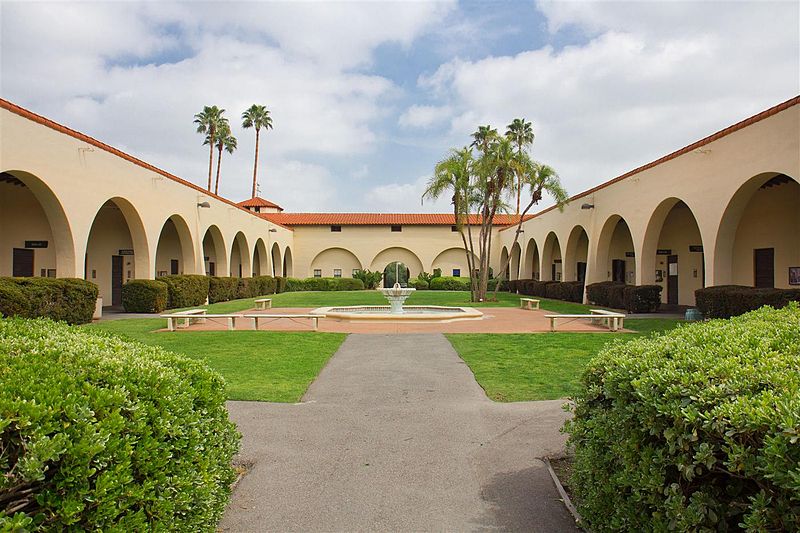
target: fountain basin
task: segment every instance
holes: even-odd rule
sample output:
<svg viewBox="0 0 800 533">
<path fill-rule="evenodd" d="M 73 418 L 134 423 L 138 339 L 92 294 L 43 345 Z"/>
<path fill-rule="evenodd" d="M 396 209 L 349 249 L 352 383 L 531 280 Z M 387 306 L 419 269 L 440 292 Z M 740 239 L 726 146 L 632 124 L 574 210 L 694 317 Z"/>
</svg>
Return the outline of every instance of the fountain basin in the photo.
<svg viewBox="0 0 800 533">
<path fill-rule="evenodd" d="M 330 318 L 355 322 L 393 321 L 406 322 L 447 322 L 457 320 L 473 320 L 483 318 L 483 313 L 474 308 L 468 307 L 422 306 L 403 306 L 401 314 L 392 310 L 391 306 L 341 306 L 339 307 L 322 307 L 312 310 L 310 314 L 318 314 Z"/>
</svg>

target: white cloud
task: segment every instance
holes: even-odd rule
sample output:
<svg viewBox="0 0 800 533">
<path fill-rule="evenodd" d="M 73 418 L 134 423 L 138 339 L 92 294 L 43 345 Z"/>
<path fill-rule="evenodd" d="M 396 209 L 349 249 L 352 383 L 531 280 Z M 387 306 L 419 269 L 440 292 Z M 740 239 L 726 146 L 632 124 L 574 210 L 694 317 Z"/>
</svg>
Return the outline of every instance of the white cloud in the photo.
<svg viewBox="0 0 800 533">
<path fill-rule="evenodd" d="M 438 124 L 449 118 L 452 112 L 448 106 L 418 105 L 413 105 L 400 116 L 398 122 L 400 126 L 408 128 L 428 128 Z"/>
<path fill-rule="evenodd" d="M 453 211 L 449 196 L 445 195 L 437 199 L 426 199 L 423 204 L 421 200 L 422 195 L 426 188 L 429 176 L 422 176 L 410 183 L 390 183 L 377 186 L 365 192 L 364 201 L 365 209 L 370 212 L 389 213 L 411 212 L 448 213 Z"/>
</svg>

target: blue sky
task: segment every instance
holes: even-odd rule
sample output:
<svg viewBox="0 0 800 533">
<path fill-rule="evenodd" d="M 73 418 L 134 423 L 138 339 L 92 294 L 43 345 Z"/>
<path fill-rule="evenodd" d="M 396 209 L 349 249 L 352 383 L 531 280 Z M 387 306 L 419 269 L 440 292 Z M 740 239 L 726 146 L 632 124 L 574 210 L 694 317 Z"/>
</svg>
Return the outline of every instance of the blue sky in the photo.
<svg viewBox="0 0 800 533">
<path fill-rule="evenodd" d="M 435 163 L 453 147 L 462 147 L 479 124 L 491 124 L 500 129 L 517 116 L 532 120 L 536 136 L 533 157 L 556 167 L 568 192 L 575 194 L 800 93 L 800 9 L 796 2 L 308 2 L 185 2 L 2 2 L 0 93 L 3 97 L 95 137 L 200 185 L 206 182 L 207 152 L 192 124 L 192 115 L 211 103 L 227 109 L 240 149 L 223 157 L 221 193 L 235 201 L 248 197 L 254 145 L 253 132 L 240 128 L 240 113 L 253 102 L 270 108 L 276 128 L 263 136 L 259 172 L 262 195 L 293 211 L 448 211 L 446 201 L 420 203 L 420 195 Z"/>
</svg>

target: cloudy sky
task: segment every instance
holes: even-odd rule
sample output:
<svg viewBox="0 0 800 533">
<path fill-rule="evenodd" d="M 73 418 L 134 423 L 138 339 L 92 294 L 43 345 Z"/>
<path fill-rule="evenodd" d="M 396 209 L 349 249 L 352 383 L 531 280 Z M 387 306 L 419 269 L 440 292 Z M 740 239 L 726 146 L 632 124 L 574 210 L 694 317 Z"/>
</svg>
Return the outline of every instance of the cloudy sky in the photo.
<svg viewBox="0 0 800 533">
<path fill-rule="evenodd" d="M 7 99 L 99 139 L 202 186 L 207 178 L 207 151 L 191 120 L 207 104 L 225 108 L 239 142 L 239 150 L 223 157 L 221 194 L 237 201 L 249 197 L 255 134 L 241 128 L 240 113 L 254 102 L 270 108 L 275 129 L 262 136 L 260 167 L 261 194 L 291 211 L 448 211 L 446 202 L 420 204 L 420 194 L 434 165 L 450 148 L 464 146 L 478 125 L 491 124 L 501 130 L 516 116 L 532 121 L 536 135 L 533 157 L 554 166 L 573 195 L 800 93 L 800 14 L 797 2 L 547 2 L 231 2 L 0 2 L 0 94 Z"/>
</svg>

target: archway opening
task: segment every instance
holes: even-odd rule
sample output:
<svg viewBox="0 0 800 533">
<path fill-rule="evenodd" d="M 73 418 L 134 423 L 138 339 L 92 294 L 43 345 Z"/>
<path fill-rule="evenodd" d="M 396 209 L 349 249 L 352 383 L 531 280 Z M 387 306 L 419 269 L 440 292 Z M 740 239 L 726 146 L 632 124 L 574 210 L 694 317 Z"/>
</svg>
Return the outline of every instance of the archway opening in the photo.
<svg viewBox="0 0 800 533">
<path fill-rule="evenodd" d="M 520 268 L 521 252 L 521 247 L 518 242 L 513 245 L 511 252 L 511 260 L 509 266 L 509 274 L 511 280 L 515 280 L 519 279 Z"/>
<path fill-rule="evenodd" d="M 293 276 L 293 261 L 291 249 L 287 246 L 285 249 L 284 253 L 283 268 L 283 272 L 284 276 L 289 277 Z"/>
<path fill-rule="evenodd" d="M 251 270 L 250 257 L 248 252 L 249 248 L 246 238 L 242 232 L 238 232 L 235 236 L 231 245 L 230 262 L 230 277 L 249 277 L 252 275 Z"/>
<path fill-rule="evenodd" d="M 534 239 L 530 239 L 527 244 L 523 258 L 523 263 L 521 268 L 520 279 L 539 279 L 540 260 L 538 246 Z"/>
<path fill-rule="evenodd" d="M 283 264 L 282 263 L 280 248 L 277 243 L 273 243 L 271 252 L 272 266 L 272 276 L 283 276 L 282 269 Z"/>
<path fill-rule="evenodd" d="M 227 256 L 225 251 L 226 247 L 221 232 L 217 226 L 211 225 L 204 234 L 203 241 L 204 269 L 206 275 L 211 276 L 225 275 L 227 271 Z"/>
<path fill-rule="evenodd" d="M 504 246 L 501 251 L 500 260 L 500 265 L 506 265 L 507 260 L 508 262 L 509 254 L 508 249 Z M 501 273 L 503 279 L 507 280 L 509 279 L 510 265 L 506 267 L 505 271 Z"/>
<path fill-rule="evenodd" d="M 568 239 L 565 253 L 565 257 L 563 265 L 565 281 L 574 281 L 585 282 L 586 277 L 588 250 L 589 243 L 588 234 L 582 226 L 578 225 L 573 228 Z"/>
<path fill-rule="evenodd" d="M 618 215 L 613 215 L 605 223 L 598 239 L 597 266 L 596 270 L 598 278 L 613 281 L 630 284 L 636 283 L 636 261 L 632 235 L 626 221 Z"/>
<path fill-rule="evenodd" d="M 469 277 L 469 267 L 467 263 L 467 257 L 463 248 L 449 248 L 439 253 L 432 262 L 432 270 L 440 269 L 443 276 L 465 277 Z M 477 265 L 477 258 L 473 255 L 473 265 Z"/>
<path fill-rule="evenodd" d="M 383 250 L 377 254 L 371 263 L 370 270 L 376 271 L 383 271 L 388 264 L 397 261 L 403 263 L 408 267 L 410 279 L 417 277 L 423 270 L 423 266 L 421 261 L 416 254 L 408 249 L 400 247 L 391 247 Z"/>
<path fill-rule="evenodd" d="M 184 219 L 178 215 L 172 215 L 164 224 L 160 233 L 156 249 L 155 266 L 156 277 L 169 275 L 194 273 L 195 269 L 194 248 L 190 231 Z"/>
<path fill-rule="evenodd" d="M 70 226 L 63 209 L 55 194 L 38 178 L 26 172 L 9 171 L 0 173 L 0 258 L 0 276 L 74 277 L 76 273 L 74 243 Z"/>
<path fill-rule="evenodd" d="M 252 268 L 253 276 L 261 276 L 270 275 L 266 246 L 262 238 L 258 238 L 255 245 L 253 253 Z"/>
<path fill-rule="evenodd" d="M 399 261 L 394 261 L 386 266 L 383 271 L 383 288 L 389 288 L 394 287 L 395 283 L 399 283 L 401 287 L 407 287 L 410 279 L 410 269 L 403 263 Z"/>
<path fill-rule="evenodd" d="M 542 256 L 542 262 L 541 279 L 545 281 L 562 281 L 563 277 L 563 264 L 560 244 L 558 238 L 554 232 L 550 232 L 545 239 Z"/>
<path fill-rule="evenodd" d="M 126 199 L 114 198 L 105 202 L 96 214 L 88 236 L 85 260 L 85 278 L 99 286 L 99 295 L 103 300 L 104 305 L 119 306 L 122 302 L 121 291 L 124 283 L 135 278 L 150 279 L 147 241 L 141 219 L 133 206 Z"/>
</svg>

